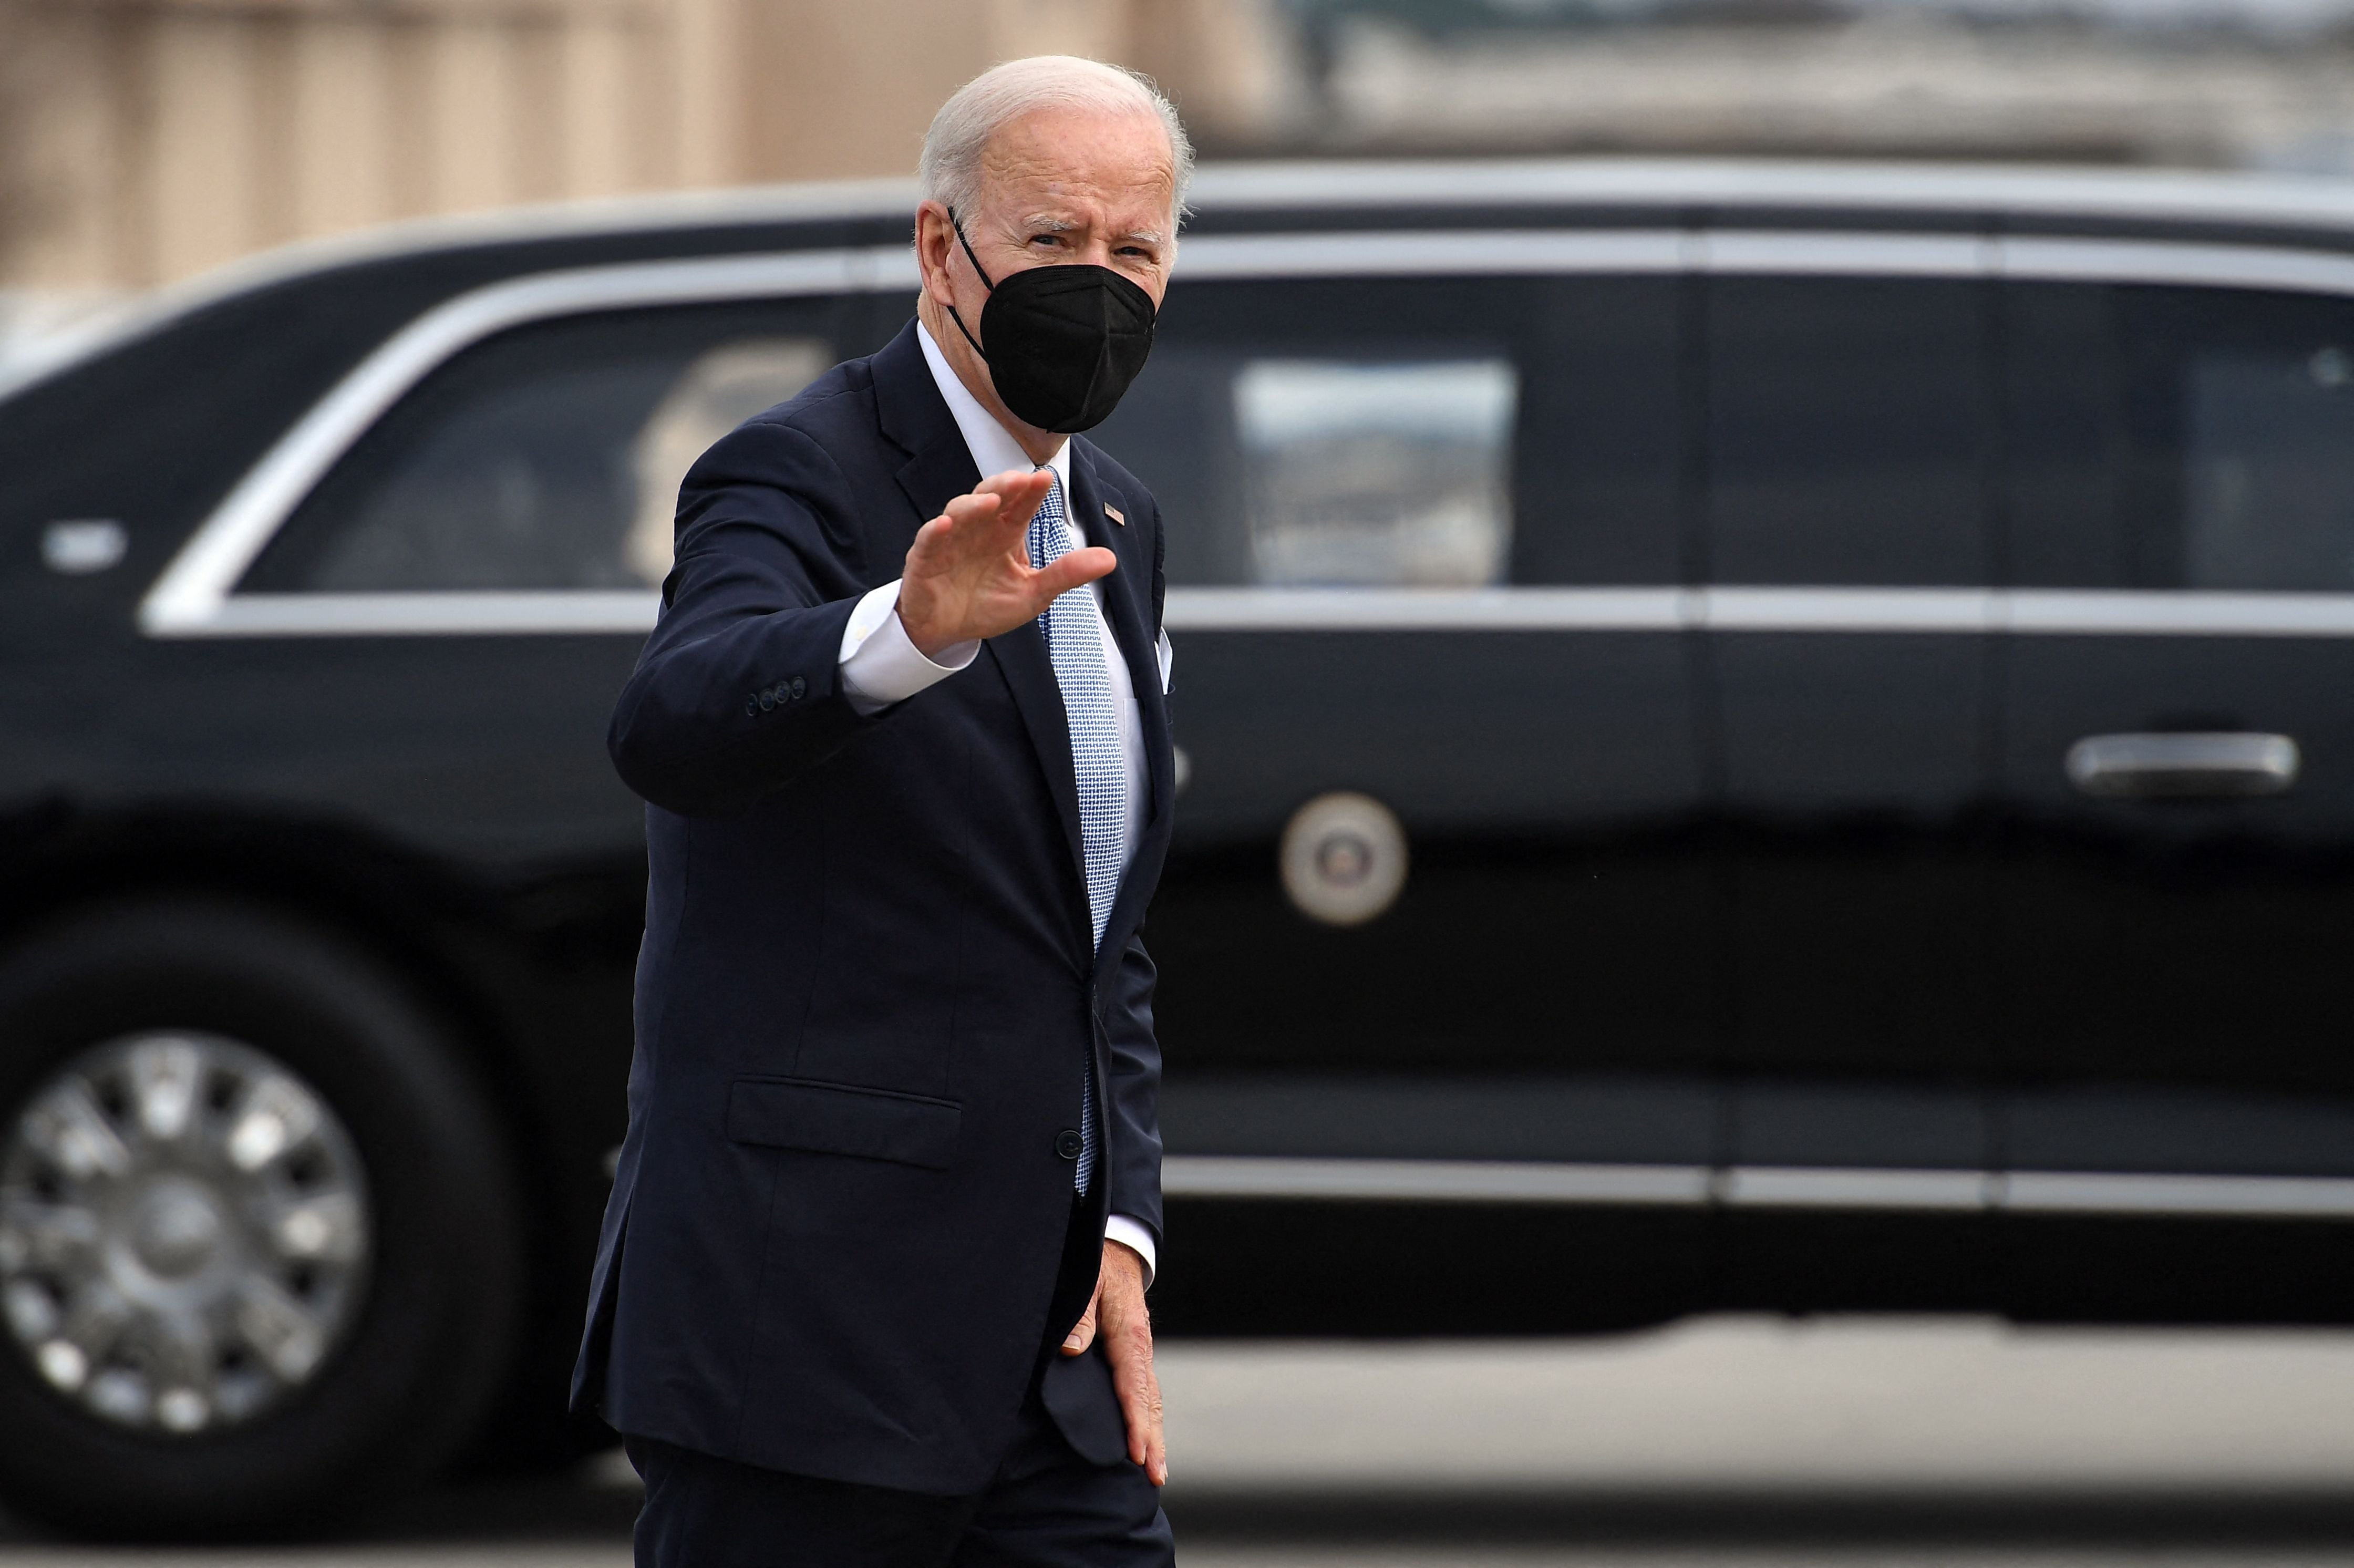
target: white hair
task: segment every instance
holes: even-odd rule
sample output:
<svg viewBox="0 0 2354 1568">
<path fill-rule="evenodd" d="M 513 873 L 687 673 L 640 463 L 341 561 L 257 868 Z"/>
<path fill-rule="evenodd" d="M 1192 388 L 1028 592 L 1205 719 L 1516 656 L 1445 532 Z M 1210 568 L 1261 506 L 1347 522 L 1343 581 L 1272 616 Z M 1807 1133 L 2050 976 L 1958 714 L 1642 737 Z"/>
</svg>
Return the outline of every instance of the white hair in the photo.
<svg viewBox="0 0 2354 1568">
<path fill-rule="evenodd" d="M 923 196 L 963 215 L 978 204 L 985 147 L 997 132 L 1019 118 L 1043 108 L 1066 108 L 1110 113 L 1146 113 L 1157 118 L 1169 137 L 1173 180 L 1171 219 L 1173 230 L 1193 171 L 1193 150 L 1173 105 L 1148 78 L 1125 69 L 1072 56 L 1047 55 L 1001 63 L 957 90 L 938 110 L 927 132 L 917 169 Z"/>
</svg>

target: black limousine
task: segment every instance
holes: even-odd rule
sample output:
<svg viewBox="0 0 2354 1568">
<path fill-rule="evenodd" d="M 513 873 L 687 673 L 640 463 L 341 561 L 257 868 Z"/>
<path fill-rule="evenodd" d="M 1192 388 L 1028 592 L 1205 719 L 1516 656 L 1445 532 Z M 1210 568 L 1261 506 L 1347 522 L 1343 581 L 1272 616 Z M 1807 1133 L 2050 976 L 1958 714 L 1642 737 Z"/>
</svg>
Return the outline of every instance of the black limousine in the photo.
<svg viewBox="0 0 2354 1568">
<path fill-rule="evenodd" d="M 1161 967 L 1171 1219 L 1156 1308 L 1167 1333 L 1543 1332 L 1631 1326 L 1698 1310 L 1939 1310 L 2117 1321 L 2354 1322 L 2354 186 L 2284 180 L 1895 167 L 1556 162 L 1224 168 L 1203 175 L 1151 365 L 1098 440 L 1156 490 L 1165 513 L 1182 790 L 1177 842 L 1146 938 Z M 544 210 L 298 250 L 222 274 L 16 371 L 0 401 L 0 1494 L 84 1527 L 173 1531 L 251 1527 L 457 1462 L 522 1463 L 593 1438 L 562 1424 L 561 1388 L 622 1106 L 644 873 L 641 810 L 605 758 L 608 712 L 656 610 L 679 475 L 716 435 L 897 330 L 913 310 L 909 187 L 822 187 Z"/>
</svg>

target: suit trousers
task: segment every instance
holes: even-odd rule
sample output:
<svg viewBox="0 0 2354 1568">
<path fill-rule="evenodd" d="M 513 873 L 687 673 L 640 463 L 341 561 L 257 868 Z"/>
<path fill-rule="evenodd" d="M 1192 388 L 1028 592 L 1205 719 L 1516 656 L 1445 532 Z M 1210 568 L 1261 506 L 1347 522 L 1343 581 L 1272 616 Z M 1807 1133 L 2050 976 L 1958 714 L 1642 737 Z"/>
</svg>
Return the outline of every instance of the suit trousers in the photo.
<svg viewBox="0 0 2354 1568">
<path fill-rule="evenodd" d="M 626 1452 L 647 1489 L 634 1533 L 636 1568 L 1174 1568 L 1173 1539 L 1156 1489 L 1132 1461 L 1097 1465 L 1076 1452 L 1044 1404 L 1040 1378 L 1060 1347 L 1049 1345 L 1030 1382 L 1009 1454 L 985 1490 L 970 1496 L 939 1496 L 790 1474 L 725 1459 L 650 1438 L 625 1436 Z M 1081 1254 L 1076 1223 L 1055 1299 L 1086 1302 L 1071 1266 Z"/>
</svg>

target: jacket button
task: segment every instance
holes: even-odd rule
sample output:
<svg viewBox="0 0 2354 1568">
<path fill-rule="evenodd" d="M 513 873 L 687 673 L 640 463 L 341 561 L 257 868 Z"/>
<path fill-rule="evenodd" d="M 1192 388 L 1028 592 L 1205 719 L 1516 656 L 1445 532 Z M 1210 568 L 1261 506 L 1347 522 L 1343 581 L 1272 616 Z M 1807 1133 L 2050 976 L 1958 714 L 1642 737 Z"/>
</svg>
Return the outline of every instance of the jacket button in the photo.
<svg viewBox="0 0 2354 1568">
<path fill-rule="evenodd" d="M 1058 1156 L 1066 1160 L 1076 1160 L 1081 1155 L 1084 1146 L 1081 1135 L 1077 1130 L 1066 1128 L 1058 1133 L 1055 1139 L 1055 1148 Z"/>
<path fill-rule="evenodd" d="M 764 690 L 758 694 L 758 705 L 763 712 L 772 709 L 775 705 L 773 691 Z"/>
<path fill-rule="evenodd" d="M 758 699 L 756 695 L 747 697 L 746 712 L 748 716 L 756 716 L 759 710 Z"/>
<path fill-rule="evenodd" d="M 795 676 L 790 683 L 790 696 L 797 700 L 802 698 L 806 692 L 806 683 L 802 677 Z"/>
</svg>

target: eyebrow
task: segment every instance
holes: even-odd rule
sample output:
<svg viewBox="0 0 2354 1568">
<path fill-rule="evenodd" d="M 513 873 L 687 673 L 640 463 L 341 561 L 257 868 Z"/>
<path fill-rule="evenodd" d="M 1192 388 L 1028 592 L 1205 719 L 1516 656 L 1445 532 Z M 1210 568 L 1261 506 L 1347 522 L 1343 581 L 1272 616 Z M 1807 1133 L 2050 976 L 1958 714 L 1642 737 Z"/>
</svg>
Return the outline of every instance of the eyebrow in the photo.
<svg viewBox="0 0 2354 1568">
<path fill-rule="evenodd" d="M 1025 229 L 1061 233 L 1072 232 L 1083 226 L 1074 221 L 1051 215 L 1038 214 L 1025 217 L 1020 226 Z M 1166 238 L 1161 230 L 1148 228 L 1131 229 L 1117 235 L 1116 238 L 1162 244 Z"/>
</svg>

